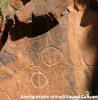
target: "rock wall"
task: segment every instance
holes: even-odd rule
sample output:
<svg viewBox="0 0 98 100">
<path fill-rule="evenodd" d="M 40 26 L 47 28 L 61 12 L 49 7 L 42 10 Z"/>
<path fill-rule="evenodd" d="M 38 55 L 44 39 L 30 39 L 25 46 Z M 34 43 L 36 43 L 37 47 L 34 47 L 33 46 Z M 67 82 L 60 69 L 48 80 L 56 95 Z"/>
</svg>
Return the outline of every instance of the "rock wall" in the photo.
<svg viewBox="0 0 98 100">
<path fill-rule="evenodd" d="M 7 28 L 8 32 L 8 36 L 6 36 L 7 41 L 6 42 L 1 52 L 0 53 L 0 100 L 4 100 L 2 99 L 9 100 L 22 100 L 20 95 L 50 95 L 48 96 L 55 95 L 81 95 L 87 90 L 92 90 L 96 91 L 97 86 L 95 80 L 93 80 L 97 74 L 93 75 L 93 73 L 95 70 L 94 61 L 96 50 L 95 51 L 96 46 L 94 45 L 95 44 L 97 40 L 97 36 L 96 36 L 92 39 L 92 37 L 93 31 L 97 33 L 96 29 L 97 23 L 97 13 L 96 13 L 92 11 L 87 11 L 87 13 L 90 17 L 85 19 L 87 19 L 85 24 L 84 25 L 85 20 L 80 26 L 80 21 L 85 17 L 83 13 L 80 12 L 76 13 L 68 13 L 70 14 L 65 13 L 65 15 L 61 15 L 65 12 L 68 4 L 66 0 L 33 0 L 29 2 L 26 5 L 21 7 L 16 13 L 15 20 L 15 25 L 11 24 L 11 20 L 7 26 L 7 27 L 12 25 L 12 27 L 11 28 Z M 87 35 L 90 39 L 89 44 L 86 44 L 87 39 L 88 41 Z M 93 45 L 92 40 L 96 40 L 94 44 Z M 92 15 L 96 16 L 94 19 Z M 92 87 L 92 82 L 94 85 L 94 87 Z M 91 35 L 88 34 L 91 33 Z M 71 61 L 70 59 L 71 56 Z M 69 99 L 64 99 L 67 100 Z"/>
</svg>

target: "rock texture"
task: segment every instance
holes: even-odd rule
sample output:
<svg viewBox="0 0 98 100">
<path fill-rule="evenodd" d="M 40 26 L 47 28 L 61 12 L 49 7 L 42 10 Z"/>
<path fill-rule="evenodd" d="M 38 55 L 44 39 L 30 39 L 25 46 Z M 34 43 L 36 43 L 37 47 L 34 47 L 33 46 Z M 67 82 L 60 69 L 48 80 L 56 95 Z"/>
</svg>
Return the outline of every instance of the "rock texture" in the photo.
<svg viewBox="0 0 98 100">
<path fill-rule="evenodd" d="M 56 95 L 82 95 L 85 90 L 89 90 L 90 89 L 96 91 L 97 86 L 95 80 L 92 80 L 92 77 L 96 78 L 96 74 L 94 77 L 93 72 L 95 71 L 94 64 L 96 52 L 95 49 L 97 44 L 95 45 L 93 43 L 91 40 L 95 40 L 97 41 L 97 36 L 96 36 L 92 39 L 92 31 L 97 32 L 96 30 L 97 22 L 97 13 L 96 13 L 92 11 L 87 11 L 87 12 L 91 19 L 89 19 L 90 21 L 86 20 L 86 24 L 82 23 L 82 26 L 79 25 L 83 15 L 84 14 L 80 12 L 76 13 L 71 13 L 63 15 L 63 11 L 64 13 L 68 4 L 66 0 L 32 0 L 24 6 L 23 6 L 16 12 L 15 21 L 15 25 L 11 24 L 11 23 L 11 20 L 6 26 L 8 31 L 8 36 L 6 36 L 7 41 L 6 42 L 1 52 L 0 53 L 0 100 L 22 100 L 20 95 L 49 95 L 47 96 Z M 89 38 L 90 36 L 90 41 L 87 42 L 91 45 L 86 44 L 87 35 Z M 92 15 L 96 16 L 95 20 L 93 19 Z M 94 82 L 93 83 L 95 87 L 92 87 L 92 81 Z M 23 4 L 27 3 L 24 0 Z M 91 35 L 88 34 L 90 31 Z M 71 56 L 71 60 L 70 62 L 70 58 Z M 11 25 L 13 26 L 10 28 Z M 26 99 L 29 100 L 31 99 Z"/>
</svg>

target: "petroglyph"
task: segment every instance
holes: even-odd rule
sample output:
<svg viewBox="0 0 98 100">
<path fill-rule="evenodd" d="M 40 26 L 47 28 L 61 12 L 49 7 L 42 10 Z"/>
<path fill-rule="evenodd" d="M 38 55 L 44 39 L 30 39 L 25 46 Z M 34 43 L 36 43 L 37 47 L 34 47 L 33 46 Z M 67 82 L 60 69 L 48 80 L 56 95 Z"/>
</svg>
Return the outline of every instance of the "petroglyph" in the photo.
<svg viewBox="0 0 98 100">
<path fill-rule="evenodd" d="M 47 85 L 48 81 L 48 80 L 45 74 L 39 71 L 34 73 L 33 72 L 31 79 L 31 81 L 34 87 L 38 89 L 42 89 L 43 88 Z"/>
<path fill-rule="evenodd" d="M 49 47 L 51 48 L 48 48 L 43 51 L 42 50 L 41 57 L 42 59 L 46 65 L 51 66 L 58 64 L 61 60 L 62 60 L 63 56 L 62 52 L 57 48 L 53 47 Z"/>
</svg>

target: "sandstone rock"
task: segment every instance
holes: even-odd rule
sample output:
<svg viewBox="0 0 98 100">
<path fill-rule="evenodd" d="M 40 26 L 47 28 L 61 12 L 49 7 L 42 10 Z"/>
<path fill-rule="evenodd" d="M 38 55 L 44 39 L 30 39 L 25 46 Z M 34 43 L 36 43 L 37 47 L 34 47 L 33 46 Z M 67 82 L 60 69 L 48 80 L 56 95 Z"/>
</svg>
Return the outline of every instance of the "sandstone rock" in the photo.
<svg viewBox="0 0 98 100">
<path fill-rule="evenodd" d="M 45 0 L 32 0 L 24 6 L 21 7 L 18 14 L 16 11 L 15 21 L 15 25 L 8 23 L 14 26 L 10 27 L 12 28 L 8 28 L 8 34 L 7 41 L 4 46 L 4 47 L 0 53 L 0 92 L 1 100 L 5 94 L 5 98 L 13 100 L 21 100 L 20 96 L 23 95 L 59 95 L 82 95 L 85 90 L 90 89 L 94 91 L 95 93 L 97 86 L 95 80 L 91 80 L 93 79 L 97 79 L 96 77 L 96 73 L 94 68 L 95 60 L 95 53 L 97 54 L 96 50 L 97 44 L 97 28 L 94 26 L 97 26 L 97 13 L 90 10 L 89 10 L 85 13 L 89 15 L 90 16 L 86 16 L 86 21 L 85 19 L 84 21 L 85 17 L 83 13 L 81 12 L 65 14 L 65 15 L 61 17 L 61 14 L 66 10 L 66 6 L 69 3 L 65 0 L 51 0 L 53 1 Z M 90 41 L 92 40 L 96 40 L 94 42 Z M 93 72 L 95 72 L 95 76 L 94 77 Z M 27 13 L 28 9 L 30 12 Z M 80 23 L 82 18 L 83 21 Z M 92 84 L 94 84 L 94 88 Z M 95 18 L 92 17 L 95 16 Z M 67 36 L 68 33 L 68 38 Z M 91 36 L 93 35 L 94 37 Z M 70 59 L 71 56 L 71 61 Z M 67 100 L 69 99 L 64 99 Z"/>
</svg>

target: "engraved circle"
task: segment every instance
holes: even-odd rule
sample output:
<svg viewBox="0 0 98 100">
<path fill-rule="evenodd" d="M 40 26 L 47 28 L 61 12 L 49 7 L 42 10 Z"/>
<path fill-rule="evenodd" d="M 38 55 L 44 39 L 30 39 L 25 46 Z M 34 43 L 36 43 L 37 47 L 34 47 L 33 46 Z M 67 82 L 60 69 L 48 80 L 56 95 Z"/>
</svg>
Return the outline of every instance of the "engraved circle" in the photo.
<svg viewBox="0 0 98 100">
<path fill-rule="evenodd" d="M 33 74 L 31 78 L 31 81 L 34 87 L 40 89 L 44 88 L 46 85 L 48 81 L 46 75 L 43 73 L 39 71 L 34 73 Z"/>
<path fill-rule="evenodd" d="M 83 76 L 82 78 L 83 75 L 81 71 L 80 70 L 77 70 L 76 72 L 75 70 L 75 74 L 76 80 L 82 80 Z"/>
<path fill-rule="evenodd" d="M 58 64 L 62 59 L 63 55 L 61 51 L 57 48 L 53 47 L 49 47 L 51 48 L 45 49 L 43 52 L 42 50 L 41 57 L 43 61 L 46 65 L 51 66 Z"/>
</svg>

